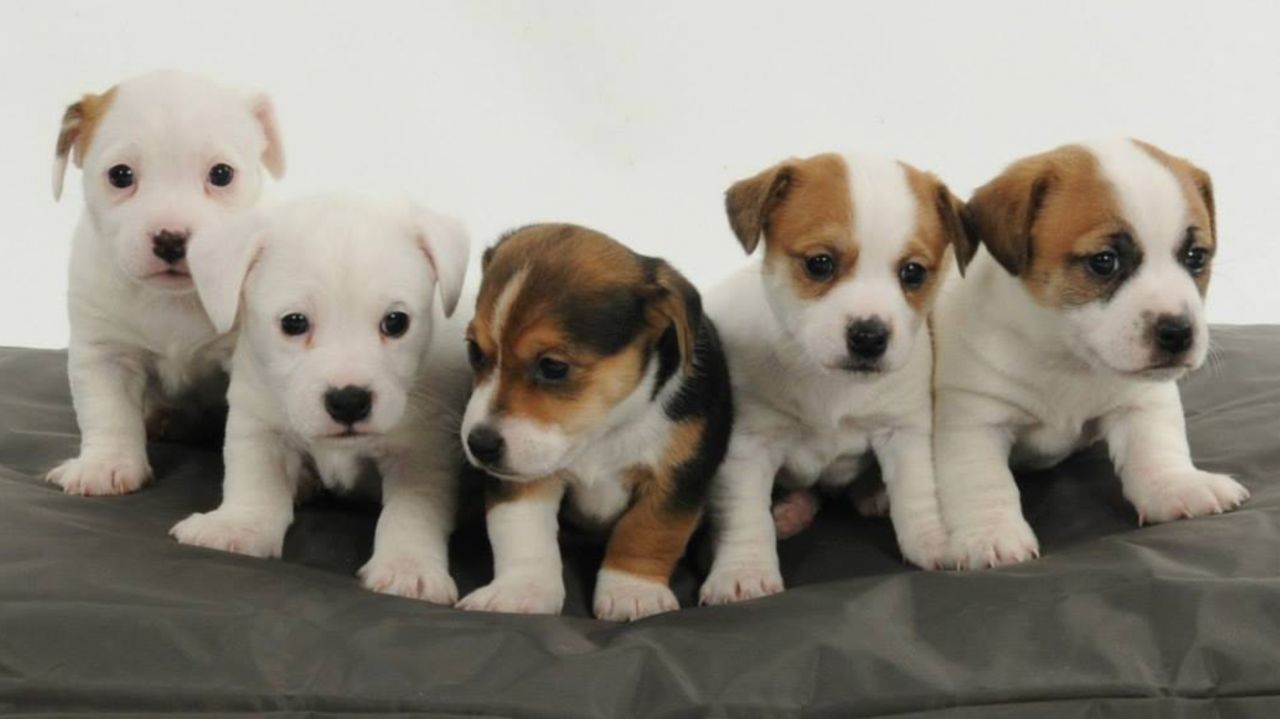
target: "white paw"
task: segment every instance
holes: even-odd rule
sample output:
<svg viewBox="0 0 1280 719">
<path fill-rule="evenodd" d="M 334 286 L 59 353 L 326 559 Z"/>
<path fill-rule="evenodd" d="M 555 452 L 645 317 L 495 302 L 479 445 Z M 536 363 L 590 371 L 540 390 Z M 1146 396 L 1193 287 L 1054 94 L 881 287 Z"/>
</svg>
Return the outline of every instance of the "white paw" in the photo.
<svg viewBox="0 0 1280 719">
<path fill-rule="evenodd" d="M 137 491 L 150 479 L 151 471 L 145 456 L 134 456 L 127 453 L 107 453 L 103 454 L 89 454 L 65 461 L 45 475 L 48 481 L 58 485 L 68 494 L 88 496 L 121 495 Z"/>
<path fill-rule="evenodd" d="M 281 556 L 284 537 L 287 530 L 287 523 L 265 520 L 261 515 L 231 510 L 220 509 L 207 513 L 196 513 L 178 523 L 170 530 L 170 534 L 181 543 L 263 558 L 272 558 Z"/>
<path fill-rule="evenodd" d="M 446 568 L 434 561 L 406 555 L 390 556 L 375 555 L 357 572 L 364 586 L 372 591 L 426 601 L 437 604 L 452 605 L 457 601 L 457 587 Z"/>
<path fill-rule="evenodd" d="M 1140 523 L 1157 523 L 1222 513 L 1236 509 L 1251 496 L 1248 490 L 1229 476 L 1192 469 L 1168 474 L 1139 482 L 1140 486 L 1126 489 L 1126 493 L 1138 512 Z"/>
<path fill-rule="evenodd" d="M 565 597 L 565 589 L 559 572 L 531 572 L 499 577 L 489 584 L 473 591 L 456 604 L 461 610 L 532 614 L 556 614 L 561 611 Z"/>
<path fill-rule="evenodd" d="M 856 511 L 863 517 L 884 517 L 889 516 L 890 506 L 887 490 L 881 486 L 876 492 L 856 499 L 854 503 Z"/>
<path fill-rule="evenodd" d="M 593 612 L 598 619 L 610 621 L 632 621 L 657 614 L 680 609 L 678 600 L 666 584 L 617 570 L 601 569 L 598 575 L 594 595 Z"/>
<path fill-rule="evenodd" d="M 994 518 L 985 518 L 979 522 L 953 530 L 950 540 L 950 558 L 959 569 L 990 568 L 1027 561 L 1039 556 L 1038 542 L 1033 532 L 1020 513 Z"/>
<path fill-rule="evenodd" d="M 897 538 L 900 550 L 905 560 L 918 567 L 928 570 L 939 570 L 951 565 L 949 538 L 947 532 L 940 522 L 929 522 L 919 526 L 897 531 Z"/>
<path fill-rule="evenodd" d="M 713 564 L 712 570 L 700 589 L 700 605 L 722 605 L 767 596 L 781 592 L 784 588 L 776 557 L 769 560 L 757 560 L 733 561 Z"/>
<path fill-rule="evenodd" d="M 786 539 L 798 534 L 812 524 L 820 505 L 820 500 L 816 493 L 807 489 L 795 489 L 786 494 L 773 505 L 772 512 L 777 539 Z"/>
</svg>

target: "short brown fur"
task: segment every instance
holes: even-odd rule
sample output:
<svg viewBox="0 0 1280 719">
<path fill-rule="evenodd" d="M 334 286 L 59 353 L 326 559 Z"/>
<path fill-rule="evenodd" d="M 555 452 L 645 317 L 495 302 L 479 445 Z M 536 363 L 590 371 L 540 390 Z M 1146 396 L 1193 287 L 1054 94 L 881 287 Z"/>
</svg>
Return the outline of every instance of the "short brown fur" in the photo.
<svg viewBox="0 0 1280 719">
<path fill-rule="evenodd" d="M 86 94 L 79 101 L 68 106 L 64 114 L 55 150 L 57 156 L 63 157 L 70 153 L 75 164 L 81 166 L 95 136 L 97 128 L 115 98 L 116 88 L 112 87 L 103 94 Z"/>
</svg>

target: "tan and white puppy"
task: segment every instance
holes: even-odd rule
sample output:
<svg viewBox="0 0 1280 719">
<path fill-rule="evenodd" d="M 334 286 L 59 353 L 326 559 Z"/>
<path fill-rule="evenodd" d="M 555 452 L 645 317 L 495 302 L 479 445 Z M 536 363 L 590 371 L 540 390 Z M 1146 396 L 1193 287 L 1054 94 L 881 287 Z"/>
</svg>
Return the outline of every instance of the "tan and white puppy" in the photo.
<svg viewBox="0 0 1280 719">
<path fill-rule="evenodd" d="M 958 253 L 967 278 L 948 285 L 934 319 L 938 352 L 935 448 L 941 501 L 957 562 L 963 567 L 996 566 L 1038 556 L 1037 539 L 1024 519 L 1010 466 L 1048 467 L 1095 440 L 1106 439 L 1126 496 L 1136 507 L 1139 521 L 1159 522 L 1230 511 L 1248 498 L 1247 490 L 1228 476 L 1201 471 L 1192 464 L 1176 380 L 1204 362 L 1209 346 L 1204 300 L 1217 243 L 1212 186 L 1204 170 L 1145 143 L 1126 139 L 1066 146 L 1018 161 L 976 192 L 968 205 L 985 253 L 972 244 Z"/>
<path fill-rule="evenodd" d="M 716 541 L 715 561 L 700 594 L 704 604 L 727 603 L 782 591 L 770 501 L 775 482 L 786 488 L 846 488 L 874 453 L 882 469 L 892 518 L 904 558 L 924 568 L 941 566 L 947 543 L 937 504 L 930 442 L 932 353 L 927 318 L 937 288 L 951 261 L 950 245 L 963 242 L 962 205 L 935 176 L 898 161 L 835 153 L 785 161 L 730 187 L 725 198 L 730 224 L 748 254 L 764 239 L 763 262 L 746 266 L 708 295 L 708 310 L 720 328 L 730 365 L 736 403 L 735 427 L 728 454 L 714 483 L 710 506 Z"/>
<path fill-rule="evenodd" d="M 214 395 L 208 400 L 221 404 L 225 378 L 222 367 L 231 349 L 228 341 L 219 338 L 197 300 L 186 257 L 190 237 L 231 213 L 256 203 L 263 183 L 263 166 L 277 178 L 284 173 L 283 151 L 271 102 L 265 95 L 241 92 L 195 76 L 166 70 L 126 81 L 100 95 L 87 95 L 66 110 L 57 143 L 53 174 L 53 195 L 59 198 L 68 159 L 82 168 L 86 207 L 72 241 L 68 298 L 70 322 L 69 365 L 70 383 L 81 436 L 80 456 L 52 469 L 47 478 L 70 493 L 92 495 L 131 493 L 151 477 L 146 450 L 147 422 L 177 396 Z"/>
<path fill-rule="evenodd" d="M 262 557 L 279 556 L 297 497 L 309 479 L 335 490 L 352 490 L 367 467 L 380 474 L 383 509 L 377 525 L 373 556 L 360 572 L 365 585 L 375 590 L 449 604 L 457 597 L 447 569 L 447 539 L 453 527 L 457 474 L 464 464 L 456 427 L 471 384 L 462 323 L 450 318 L 459 300 L 468 258 L 468 238 L 458 223 L 422 208 L 379 204 L 341 197 L 315 197 L 252 213 L 194 241 L 192 268 L 201 299 L 218 331 L 239 330 L 231 365 L 223 501 L 215 511 L 190 516 L 171 530 L 180 542 Z"/>
</svg>

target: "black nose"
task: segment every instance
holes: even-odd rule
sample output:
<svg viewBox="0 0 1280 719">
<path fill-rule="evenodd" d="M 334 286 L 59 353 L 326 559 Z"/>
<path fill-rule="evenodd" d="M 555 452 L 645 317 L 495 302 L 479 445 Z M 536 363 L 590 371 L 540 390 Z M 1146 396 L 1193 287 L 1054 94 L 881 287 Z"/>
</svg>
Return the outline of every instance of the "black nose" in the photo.
<svg viewBox="0 0 1280 719">
<path fill-rule="evenodd" d="M 330 389 L 325 393 L 324 398 L 325 409 L 334 421 L 346 425 L 352 425 L 368 417 L 370 413 L 372 402 L 372 394 L 368 389 L 352 385 L 337 389 Z"/>
<path fill-rule="evenodd" d="M 1154 327 L 1155 343 L 1162 351 L 1172 354 L 1182 353 L 1189 349 L 1194 342 L 1193 326 L 1189 318 L 1184 315 L 1162 315 L 1156 321 Z"/>
<path fill-rule="evenodd" d="M 869 319 L 859 320 L 849 325 L 846 338 L 848 348 L 851 354 L 864 359 L 874 359 L 883 355 L 887 348 L 890 331 L 880 319 Z"/>
<path fill-rule="evenodd" d="M 178 232 L 167 230 L 163 230 L 153 235 L 153 254 L 172 266 L 185 258 L 186 244 L 189 237 L 189 232 Z"/>
<path fill-rule="evenodd" d="M 479 425 L 471 430 L 467 437 L 467 446 L 474 458 L 483 464 L 492 464 L 501 459 L 505 443 L 502 435 L 492 428 L 486 425 Z"/>
</svg>

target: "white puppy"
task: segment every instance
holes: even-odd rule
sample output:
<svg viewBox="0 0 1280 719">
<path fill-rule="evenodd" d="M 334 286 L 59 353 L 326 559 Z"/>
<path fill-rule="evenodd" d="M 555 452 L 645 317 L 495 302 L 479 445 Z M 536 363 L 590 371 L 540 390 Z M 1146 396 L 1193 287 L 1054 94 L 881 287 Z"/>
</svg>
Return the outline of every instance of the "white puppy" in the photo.
<svg viewBox="0 0 1280 719">
<path fill-rule="evenodd" d="M 80 456 L 53 469 L 47 477 L 70 493 L 90 495 L 117 494 L 135 491 L 151 476 L 146 451 L 146 422 L 178 395 L 199 394 L 204 384 L 223 387 L 222 365 L 229 354 L 229 343 L 219 338 L 199 304 L 185 259 L 188 238 L 233 211 L 256 203 L 263 181 L 261 165 L 278 178 L 284 172 L 284 159 L 273 108 L 267 96 L 236 91 L 201 78 L 175 72 L 160 72 L 124 82 L 101 95 L 88 95 L 67 109 L 57 144 L 53 175 L 53 194 L 59 198 L 68 158 L 83 169 L 85 210 L 74 236 L 71 256 L 68 301 L 70 320 L 69 375 L 81 440 Z"/>
<path fill-rule="evenodd" d="M 464 461 L 457 437 L 457 423 L 471 387 L 462 323 L 447 320 L 458 303 L 468 259 L 468 238 L 458 223 L 422 208 L 385 206 L 339 197 L 317 197 L 254 213 L 195 241 L 191 265 L 202 301 L 219 331 L 239 330 L 231 365 L 223 502 L 215 512 L 191 515 L 171 531 L 180 542 L 262 557 L 279 556 L 303 480 L 317 479 L 330 489 L 351 490 L 365 467 L 376 467 L 381 478 L 383 509 L 377 526 L 373 556 L 360 572 L 366 587 L 444 604 L 456 600 L 456 588 L 447 571 L 447 539 L 453 525 L 457 475 Z M 438 287 L 442 308 L 432 300 Z"/>
<path fill-rule="evenodd" d="M 1212 187 L 1207 173 L 1146 143 L 1121 140 L 1069 146 L 1018 161 L 976 192 L 968 206 L 986 252 L 975 257 L 976 245 L 960 251 L 961 267 L 973 257 L 965 279 L 948 285 L 934 318 L 938 358 L 935 445 L 941 503 L 957 562 L 963 567 L 992 566 L 1029 559 L 1040 552 L 1035 536 L 1023 517 L 1010 465 L 1045 468 L 1098 439 L 1106 439 L 1126 496 L 1137 508 L 1139 521 L 1159 522 L 1228 511 L 1246 500 L 1248 491 L 1228 476 L 1201 471 L 1192 464 L 1176 379 L 1203 363 L 1210 343 L 1202 305 L 1216 243 Z"/>
<path fill-rule="evenodd" d="M 764 264 L 746 267 L 708 295 L 708 310 L 720 328 L 731 371 L 737 416 L 728 455 L 713 484 L 711 514 L 716 535 L 716 556 L 700 597 L 705 604 L 725 603 L 782 591 L 769 498 L 776 479 L 783 487 L 847 488 L 873 452 L 880 464 L 903 557 L 927 569 L 941 566 L 947 541 L 937 505 L 930 440 L 932 351 L 927 323 L 928 310 L 951 257 L 949 245 L 962 241 L 961 203 L 933 176 L 896 161 L 853 155 L 827 154 L 783 162 L 730 188 L 726 200 L 731 226 L 749 254 L 764 235 Z"/>
</svg>

